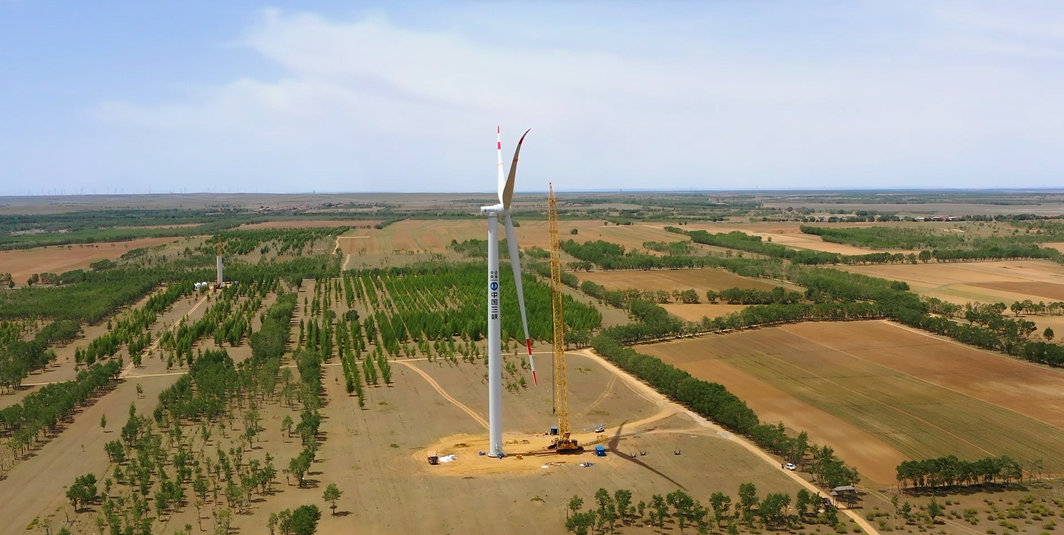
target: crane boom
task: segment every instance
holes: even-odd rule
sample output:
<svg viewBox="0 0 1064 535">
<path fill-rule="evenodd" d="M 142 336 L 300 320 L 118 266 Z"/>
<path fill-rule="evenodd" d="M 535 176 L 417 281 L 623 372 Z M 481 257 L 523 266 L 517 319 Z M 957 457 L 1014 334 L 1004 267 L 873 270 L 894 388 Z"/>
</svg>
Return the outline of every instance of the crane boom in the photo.
<svg viewBox="0 0 1064 535">
<path fill-rule="evenodd" d="M 577 453 L 583 450 L 574 439 L 570 439 L 567 387 L 563 306 L 562 278 L 557 206 L 556 198 L 551 183 L 549 191 L 548 207 L 552 310 L 553 324 L 553 343 L 552 347 L 554 370 L 555 413 L 557 414 L 559 423 L 559 437 L 552 446 L 560 453 Z"/>
</svg>

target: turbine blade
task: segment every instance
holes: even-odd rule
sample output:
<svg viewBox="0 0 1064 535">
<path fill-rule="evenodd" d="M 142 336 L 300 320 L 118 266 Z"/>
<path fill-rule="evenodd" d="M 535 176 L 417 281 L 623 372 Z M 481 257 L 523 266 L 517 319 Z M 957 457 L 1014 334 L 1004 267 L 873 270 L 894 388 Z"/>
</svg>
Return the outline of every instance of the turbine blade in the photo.
<svg viewBox="0 0 1064 535">
<path fill-rule="evenodd" d="M 501 205 L 503 202 L 503 191 L 505 187 L 505 177 L 502 159 L 501 142 L 501 129 L 497 124 L 497 194 Z"/>
<path fill-rule="evenodd" d="M 531 342 L 529 334 L 523 290 L 523 283 L 521 277 L 521 269 L 518 245 L 510 214 L 506 213 L 504 217 L 506 238 L 517 294 L 523 328 L 530 367 L 533 375 L 534 383 L 538 386 L 538 380 L 535 371 Z"/>
<path fill-rule="evenodd" d="M 529 128 L 521 137 L 517 145 L 507 179 L 503 188 L 500 193 L 503 207 L 508 210 L 512 201 L 514 189 L 518 159 L 522 144 L 527 134 L 530 130 Z"/>
</svg>

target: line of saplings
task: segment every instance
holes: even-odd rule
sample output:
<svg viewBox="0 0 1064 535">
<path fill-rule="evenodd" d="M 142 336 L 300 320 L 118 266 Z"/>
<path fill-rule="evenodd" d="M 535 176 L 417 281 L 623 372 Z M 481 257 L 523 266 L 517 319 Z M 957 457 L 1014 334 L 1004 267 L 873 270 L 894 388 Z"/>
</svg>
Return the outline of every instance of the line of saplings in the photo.
<svg viewBox="0 0 1064 535">
<path fill-rule="evenodd" d="M 108 332 L 94 339 L 85 347 L 76 347 L 74 354 L 76 364 L 91 365 L 102 358 L 114 356 L 122 345 L 127 345 L 134 365 L 139 366 L 143 349 L 151 343 L 151 334 L 147 329 L 156 322 L 158 315 L 163 313 L 179 299 L 193 292 L 194 286 L 191 280 L 172 284 L 163 292 L 151 296 L 143 306 L 127 313 L 114 322 L 108 320 Z"/>
<path fill-rule="evenodd" d="M 267 254 L 271 243 L 279 254 L 301 254 L 303 249 L 315 242 L 335 236 L 347 231 L 349 227 L 339 227 L 264 229 L 256 229 L 234 230 L 219 232 L 209 240 L 205 240 L 195 251 L 201 254 L 214 255 L 217 251 L 217 244 L 220 239 L 223 255 L 247 255 L 258 249 L 263 254 Z"/>
<path fill-rule="evenodd" d="M 279 290 L 279 281 L 272 277 L 264 277 L 250 283 L 227 287 L 218 295 L 215 302 L 203 315 L 200 319 L 190 324 L 182 321 L 175 330 L 169 330 L 160 335 L 160 347 L 171 352 L 167 359 L 168 368 L 173 365 L 175 358 L 177 364 L 184 362 L 190 365 L 193 358 L 192 346 L 195 342 L 206 336 L 213 336 L 217 339 L 228 341 L 231 346 L 239 345 L 241 337 L 251 332 L 250 319 L 261 305 L 262 300 L 270 293 Z M 234 311 L 233 307 L 240 297 L 249 297 Z"/>
<path fill-rule="evenodd" d="M 355 284 L 356 289 L 365 288 L 365 298 L 374 314 L 364 320 L 367 332 L 375 328 L 384 349 L 395 355 L 401 345 L 413 340 L 445 340 L 455 338 L 476 341 L 486 337 L 486 323 L 488 290 L 485 284 L 483 266 L 469 263 L 454 264 L 432 262 L 409 266 L 351 272 L 362 284 Z M 531 274 L 522 277 L 530 338 L 547 341 L 552 335 L 550 289 Z M 505 264 L 500 271 L 500 300 L 503 339 L 523 341 L 524 337 L 511 270 Z M 589 333 L 601 324 L 601 313 L 594 307 L 565 296 L 566 325 L 575 338 L 590 338 Z"/>
<path fill-rule="evenodd" d="M 112 361 L 79 373 L 74 380 L 46 385 L 26 396 L 22 402 L 0 410 L 0 431 L 11 436 L 8 446 L 17 457 L 23 455 L 28 448 L 42 439 L 41 434 L 58 432 L 59 424 L 72 416 L 77 407 L 86 405 L 99 393 L 110 388 L 120 373 L 120 366 L 118 362 Z"/>
<path fill-rule="evenodd" d="M 567 503 L 566 530 L 579 535 L 585 535 L 592 529 L 614 533 L 616 528 L 639 522 L 645 527 L 654 527 L 663 532 L 666 524 L 671 522 L 682 532 L 688 526 L 694 526 L 698 533 L 709 533 L 714 525 L 722 532 L 732 535 L 738 534 L 740 522 L 756 529 L 755 522 L 759 520 L 765 529 L 774 530 L 785 528 L 789 530 L 800 530 L 805 523 L 839 526 L 837 510 L 830 506 L 821 510 L 822 498 L 803 488 L 798 491 L 794 499 L 795 514 L 789 514 L 791 495 L 786 493 L 770 493 L 762 499 L 758 497 L 756 487 L 752 482 L 739 485 L 738 498 L 734 503 L 731 496 L 722 492 L 713 492 L 706 505 L 680 489 L 666 495 L 653 494 L 648 501 L 633 502 L 633 493 L 626 489 L 618 489 L 611 495 L 604 487 L 595 492 L 593 506 L 583 511 L 584 499 L 575 494 Z"/>
<path fill-rule="evenodd" d="M 896 469 L 896 479 L 904 485 L 919 489 L 1001 483 L 1007 486 L 1013 481 L 1023 481 L 1023 468 L 1020 463 L 1008 456 L 988 457 L 972 461 L 961 460 L 951 455 L 932 459 L 903 461 Z"/>
<path fill-rule="evenodd" d="M 808 443 L 807 436 L 803 433 L 796 437 L 787 436 L 782 425 L 761 424 L 755 412 L 722 385 L 701 380 L 654 357 L 640 353 L 633 349 L 625 346 L 625 340 L 631 338 L 633 331 L 661 334 L 681 328 L 683 322 L 672 317 L 661 306 L 645 301 L 637 300 L 629 303 L 629 312 L 636 321 L 631 324 L 607 328 L 592 340 L 592 347 L 599 353 L 630 373 L 654 386 L 658 391 L 732 431 L 749 437 L 760 446 L 781 455 L 796 464 L 805 465 L 806 454 L 811 451 L 818 452 L 813 463 L 808 466 L 810 472 L 823 484 L 830 487 L 857 483 L 859 479 L 857 471 L 836 458 L 830 448 L 819 448 Z"/>
<path fill-rule="evenodd" d="M 77 322 L 69 320 L 57 320 L 50 323 L 36 333 L 33 339 L 26 341 L 18 338 L 21 334 L 21 328 L 14 329 L 15 338 L 6 338 L 0 349 L 0 392 L 18 387 L 31 371 L 39 369 L 56 360 L 55 351 L 48 348 L 53 345 L 68 342 L 76 338 L 82 332 Z M 11 322 L 6 324 L 18 327 L 18 323 Z"/>
</svg>

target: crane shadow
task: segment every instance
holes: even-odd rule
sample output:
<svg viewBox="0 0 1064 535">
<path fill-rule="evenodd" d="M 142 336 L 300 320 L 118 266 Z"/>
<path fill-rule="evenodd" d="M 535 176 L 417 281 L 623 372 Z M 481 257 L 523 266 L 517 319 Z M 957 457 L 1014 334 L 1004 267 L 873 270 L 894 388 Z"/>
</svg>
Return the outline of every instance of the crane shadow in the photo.
<svg viewBox="0 0 1064 535">
<path fill-rule="evenodd" d="M 607 444 L 609 451 L 613 452 L 618 457 L 650 471 L 665 479 L 677 487 L 685 491 L 688 490 L 684 486 L 667 475 L 642 461 L 638 458 L 619 451 L 618 447 L 622 431 L 624 426 L 627 422 L 627 420 L 617 427 L 617 431 Z"/>
</svg>

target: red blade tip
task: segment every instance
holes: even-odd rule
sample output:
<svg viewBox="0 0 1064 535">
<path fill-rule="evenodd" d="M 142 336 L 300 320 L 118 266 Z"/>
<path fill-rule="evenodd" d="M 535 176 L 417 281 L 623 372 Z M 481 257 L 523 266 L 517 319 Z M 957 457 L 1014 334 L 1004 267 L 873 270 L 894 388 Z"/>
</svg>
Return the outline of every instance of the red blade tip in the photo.
<svg viewBox="0 0 1064 535">
<path fill-rule="evenodd" d="M 535 371 L 532 372 L 534 383 L 534 385 L 538 386 L 538 381 L 537 376 Z"/>
<path fill-rule="evenodd" d="M 532 355 L 532 345 L 530 339 L 527 339 L 526 337 L 526 345 L 528 350 L 528 354 L 531 355 Z"/>
</svg>

